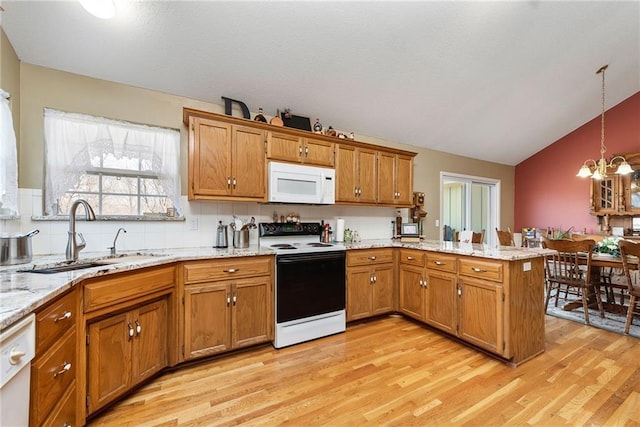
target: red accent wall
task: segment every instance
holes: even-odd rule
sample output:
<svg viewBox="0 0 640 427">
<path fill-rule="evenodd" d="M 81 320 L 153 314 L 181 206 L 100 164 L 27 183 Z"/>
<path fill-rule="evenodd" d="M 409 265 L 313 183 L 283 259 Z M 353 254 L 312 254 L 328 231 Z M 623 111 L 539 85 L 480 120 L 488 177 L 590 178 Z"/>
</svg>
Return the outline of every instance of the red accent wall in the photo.
<svg viewBox="0 0 640 427">
<path fill-rule="evenodd" d="M 600 115 L 519 164 L 515 167 L 515 210 L 514 214 L 515 230 L 520 230 L 524 227 L 553 228 L 567 229 L 572 226 L 579 231 L 586 229 L 588 233 L 596 233 L 600 231 L 596 217 L 589 214 L 590 179 L 575 176 L 585 160 L 591 158 L 597 160 L 600 156 Z M 610 158 L 613 154 L 640 151 L 640 91 L 612 108 L 605 113 L 605 143 L 607 150 L 606 157 Z"/>
</svg>

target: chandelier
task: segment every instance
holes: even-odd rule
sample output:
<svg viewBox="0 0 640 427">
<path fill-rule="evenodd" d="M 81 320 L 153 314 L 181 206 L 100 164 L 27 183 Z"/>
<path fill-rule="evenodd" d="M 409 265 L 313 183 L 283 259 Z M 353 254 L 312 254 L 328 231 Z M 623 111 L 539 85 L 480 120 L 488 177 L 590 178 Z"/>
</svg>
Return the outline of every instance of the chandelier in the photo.
<svg viewBox="0 0 640 427">
<path fill-rule="evenodd" d="M 605 157 L 606 149 L 604 131 L 605 103 L 605 71 L 609 66 L 604 64 L 595 74 L 602 74 L 602 76 L 601 131 L 600 151 L 601 157 L 597 162 L 592 159 L 586 160 L 576 176 L 581 177 L 590 177 L 596 180 L 607 178 L 609 169 L 616 169 L 616 162 L 619 162 L 616 172 L 614 173 L 624 175 L 634 172 L 631 167 L 624 157 L 620 156 L 615 156 L 608 163 Z"/>
</svg>

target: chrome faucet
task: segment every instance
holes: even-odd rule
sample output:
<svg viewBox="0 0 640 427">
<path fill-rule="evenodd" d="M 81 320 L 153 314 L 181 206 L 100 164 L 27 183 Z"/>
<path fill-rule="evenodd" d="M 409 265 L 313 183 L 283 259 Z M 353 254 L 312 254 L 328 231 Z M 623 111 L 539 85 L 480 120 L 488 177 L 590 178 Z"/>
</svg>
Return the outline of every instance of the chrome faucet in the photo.
<svg viewBox="0 0 640 427">
<path fill-rule="evenodd" d="M 82 199 L 75 200 L 70 208 L 69 219 L 69 223 L 68 240 L 66 250 L 66 261 L 75 261 L 78 259 L 78 255 L 81 250 L 85 248 L 86 243 L 81 233 L 76 233 L 75 230 L 75 216 L 78 205 L 82 204 L 85 209 L 86 221 L 92 221 L 96 220 L 94 212 L 88 202 Z M 81 242 L 79 244 L 76 239 L 76 235 L 80 238 Z"/>
<path fill-rule="evenodd" d="M 113 246 L 109 248 L 110 250 L 110 254 L 111 256 L 115 256 L 116 254 L 116 242 L 121 231 L 125 233 L 128 231 L 122 227 L 121 227 L 118 229 L 113 242 Z"/>
</svg>

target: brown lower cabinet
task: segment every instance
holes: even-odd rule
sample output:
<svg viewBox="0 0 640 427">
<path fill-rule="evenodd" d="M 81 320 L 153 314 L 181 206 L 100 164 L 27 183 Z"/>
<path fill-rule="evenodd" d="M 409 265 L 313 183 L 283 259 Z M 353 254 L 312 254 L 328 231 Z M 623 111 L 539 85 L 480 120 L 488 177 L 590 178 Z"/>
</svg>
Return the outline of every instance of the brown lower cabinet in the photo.
<svg viewBox="0 0 640 427">
<path fill-rule="evenodd" d="M 347 321 L 357 320 L 394 311 L 395 303 L 395 270 L 393 262 L 393 251 L 390 247 L 381 249 L 351 250 L 347 252 L 347 310 Z"/>
<path fill-rule="evenodd" d="M 88 412 L 91 413 L 107 404 L 144 380 L 167 366 L 168 335 L 167 314 L 167 297 L 161 299 L 89 324 L 88 329 L 88 361 L 87 368 Z"/>
<path fill-rule="evenodd" d="M 184 265 L 184 359 L 187 360 L 248 346 L 271 341 L 273 337 L 273 256 L 264 257 L 239 258 L 188 263 Z"/>
</svg>

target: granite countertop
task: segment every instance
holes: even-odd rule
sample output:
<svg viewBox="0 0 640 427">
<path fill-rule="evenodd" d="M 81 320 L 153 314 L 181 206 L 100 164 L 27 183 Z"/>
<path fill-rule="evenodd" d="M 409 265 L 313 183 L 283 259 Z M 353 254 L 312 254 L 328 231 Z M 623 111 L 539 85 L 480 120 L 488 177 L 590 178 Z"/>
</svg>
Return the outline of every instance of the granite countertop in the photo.
<svg viewBox="0 0 640 427">
<path fill-rule="evenodd" d="M 122 262 L 111 263 L 90 268 L 51 274 L 41 274 L 22 272 L 29 269 L 49 267 L 64 261 L 64 255 L 56 255 L 35 257 L 30 264 L 0 267 L 0 330 L 4 329 L 81 282 L 89 278 L 173 262 L 206 259 L 268 255 L 275 255 L 272 250 L 253 245 L 245 249 L 218 249 L 209 247 L 137 251 L 120 254 Z M 486 245 L 426 240 L 419 243 L 403 243 L 397 240 L 381 239 L 344 244 L 347 250 L 378 248 L 388 247 L 393 248 L 401 247 L 510 261 L 535 258 L 554 251 L 537 248 L 496 247 L 491 248 Z M 105 253 L 88 253 L 81 253 L 78 262 L 113 260 Z"/>
</svg>

